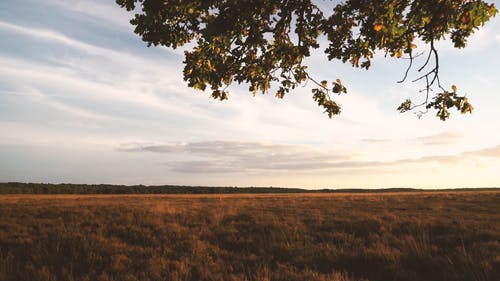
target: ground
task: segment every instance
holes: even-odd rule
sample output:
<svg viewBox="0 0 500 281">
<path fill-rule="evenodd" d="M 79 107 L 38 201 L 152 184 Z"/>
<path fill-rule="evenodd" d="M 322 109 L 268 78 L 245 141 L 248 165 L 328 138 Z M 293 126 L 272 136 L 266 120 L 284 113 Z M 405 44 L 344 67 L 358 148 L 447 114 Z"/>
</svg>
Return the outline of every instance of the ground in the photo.
<svg viewBox="0 0 500 281">
<path fill-rule="evenodd" d="M 244 194 L 222 195 L 0 195 L 0 281 L 15 280 L 230 280 L 294 280 L 375 281 L 398 280 L 402 281 L 433 280 L 494 281 L 500 279 L 500 191 L 467 192 L 429 192 L 358 194 Z"/>
</svg>

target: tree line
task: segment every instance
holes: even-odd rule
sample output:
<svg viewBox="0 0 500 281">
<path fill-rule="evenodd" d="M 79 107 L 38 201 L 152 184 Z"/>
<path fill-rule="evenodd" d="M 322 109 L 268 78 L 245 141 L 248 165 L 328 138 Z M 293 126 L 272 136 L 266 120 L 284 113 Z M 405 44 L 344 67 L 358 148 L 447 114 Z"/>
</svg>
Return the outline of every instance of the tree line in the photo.
<svg viewBox="0 0 500 281">
<path fill-rule="evenodd" d="M 43 183 L 4 182 L 6 183 L 0 183 L 0 194 L 244 194 L 249 193 L 253 194 L 278 193 L 367 193 L 400 192 L 423 192 L 444 191 L 440 189 L 395 188 L 367 189 L 357 188 L 343 189 L 311 189 L 276 187 L 245 187 L 223 186 L 197 186 L 163 185 L 150 186 L 142 185 L 123 185 L 101 184 L 77 184 L 63 183 L 59 184 Z M 456 189 L 446 189 L 446 191 L 477 191 L 498 190 L 498 188 L 460 188 Z"/>
</svg>

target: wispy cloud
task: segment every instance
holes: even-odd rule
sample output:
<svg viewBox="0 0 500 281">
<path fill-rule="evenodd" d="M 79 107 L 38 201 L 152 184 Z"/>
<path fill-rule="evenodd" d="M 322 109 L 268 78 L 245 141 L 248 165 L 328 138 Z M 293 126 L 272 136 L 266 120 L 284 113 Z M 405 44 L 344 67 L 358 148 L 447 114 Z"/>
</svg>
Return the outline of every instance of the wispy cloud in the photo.
<svg viewBox="0 0 500 281">
<path fill-rule="evenodd" d="M 24 91 L 15 93 L 13 94 L 27 95 L 32 97 L 37 100 L 42 104 L 46 105 L 53 108 L 57 110 L 63 111 L 72 115 L 88 119 L 101 120 L 110 120 L 115 119 L 109 116 L 101 114 L 96 113 L 86 109 L 79 106 L 73 106 L 56 100 L 49 95 L 45 95 L 41 93 L 35 89 L 27 89 Z"/>
<path fill-rule="evenodd" d="M 0 56 L 0 71 L 7 80 L 21 82 L 45 95 L 74 96 L 80 94 L 88 99 L 126 102 L 132 105 L 138 105 L 184 116 L 201 116 L 202 112 L 193 108 L 187 111 L 174 102 L 179 96 L 179 92 L 183 94 L 190 91 L 183 84 L 178 70 L 172 70 L 168 63 L 168 56 L 161 60 L 148 57 L 133 55 L 127 52 L 98 46 L 78 40 L 56 31 L 49 29 L 14 24 L 0 20 L 0 30 L 21 34 L 30 38 L 43 41 L 50 45 L 72 47 L 77 53 L 72 56 L 65 56 L 47 57 L 44 62 L 39 62 L 28 59 L 5 56 Z M 52 104 L 61 108 L 68 105 L 53 102 Z M 161 97 L 160 93 L 169 93 L 168 99 Z"/>
<path fill-rule="evenodd" d="M 22 60 L 0 57 L 1 64 L 0 71 L 5 77 L 10 77 L 15 80 L 24 82 L 33 88 L 37 89 L 45 95 L 68 96 L 83 96 L 87 98 L 98 100 L 127 102 L 131 104 L 142 105 L 150 108 L 154 108 L 171 112 L 182 112 L 175 106 L 167 103 L 157 96 L 150 92 L 142 91 L 130 81 L 122 85 L 101 83 L 102 82 L 84 79 L 77 73 L 72 70 L 54 67 L 47 67 L 42 64 L 31 63 Z M 47 89 L 52 89 L 48 94 Z"/>
<path fill-rule="evenodd" d="M 371 143 L 386 143 L 391 141 L 392 140 L 384 139 L 367 138 L 365 138 L 361 139 L 362 142 Z"/>
<path fill-rule="evenodd" d="M 123 9 L 120 9 L 118 5 L 111 1 L 110 2 L 90 0 L 79 1 L 71 0 L 73 1 L 57 0 L 44 0 L 42 4 L 55 6 L 64 9 L 64 10 L 73 12 L 80 15 L 85 15 L 93 20 L 93 21 L 101 23 L 106 23 L 106 26 L 112 25 L 121 28 L 127 28 L 132 30 L 132 28 L 128 21 L 130 14 Z"/>
<path fill-rule="evenodd" d="M 0 21 L 0 29 L 6 31 L 17 34 L 22 34 L 22 35 L 45 41 L 52 44 L 61 44 L 78 50 L 84 53 L 92 55 L 96 55 L 107 58 L 109 60 L 113 60 L 114 62 L 129 65 L 140 65 L 140 63 L 144 63 L 146 59 L 142 55 L 141 57 L 122 51 L 90 44 L 54 30 L 41 27 L 15 24 L 5 21 Z M 179 54 L 174 53 L 176 52 L 166 51 L 168 52 L 162 52 L 165 58 L 172 57 L 180 58 Z M 149 66 L 155 70 L 163 69 L 165 66 L 164 64 L 161 68 L 159 63 L 154 65 L 154 63 Z M 147 59 L 150 63 L 156 61 L 153 59 Z"/>
<path fill-rule="evenodd" d="M 53 146 L 58 148 L 67 147 L 78 148 L 79 151 L 92 147 L 107 150 L 109 149 L 106 148 L 115 146 L 117 142 L 117 138 L 110 135 L 102 134 L 99 135 L 72 131 L 62 131 L 56 128 L 52 128 L 47 126 L 39 126 L 34 124 L 23 122 L 13 122 L 0 120 L 0 129 L 4 132 L 9 132 L 0 136 L 0 145 L 14 146 L 18 145 L 22 147 L 49 147 Z M 121 142 L 126 141 L 126 139 L 122 139 Z"/>
<path fill-rule="evenodd" d="M 181 153 L 186 156 L 197 159 L 190 161 L 171 161 L 165 164 L 171 167 L 174 171 L 183 172 L 245 172 L 261 170 L 311 170 L 324 169 L 330 166 L 332 162 L 350 158 L 350 156 L 343 153 L 323 152 L 308 146 L 302 145 L 280 144 L 256 142 L 230 141 L 205 141 L 199 142 L 155 145 L 145 145 L 135 144 L 125 145 L 118 148 L 120 151 L 135 152 L 147 152 L 177 154 Z"/>
<path fill-rule="evenodd" d="M 18 25 L 3 21 L 0 21 L 0 29 L 1 29 L 15 33 L 50 41 L 52 42 L 61 43 L 84 51 L 95 54 L 102 54 L 107 53 L 108 55 L 110 51 L 73 39 L 61 33 L 48 29 L 32 27 Z"/>
<path fill-rule="evenodd" d="M 462 135 L 456 132 L 444 132 L 433 135 L 425 136 L 421 137 L 417 137 L 415 140 L 423 144 L 424 145 L 447 145 L 455 143 L 461 139 Z"/>
<path fill-rule="evenodd" d="M 466 152 L 461 155 L 465 156 L 479 157 L 494 158 L 500 158 L 500 144 L 499 146 L 472 151 Z"/>
<path fill-rule="evenodd" d="M 164 153 L 172 155 L 172 159 L 178 159 L 175 155 L 180 155 L 191 160 L 175 160 L 164 163 L 174 171 L 185 173 L 238 173 L 280 171 L 312 172 L 318 170 L 354 169 L 361 168 L 368 168 L 373 169 L 381 167 L 395 166 L 399 167 L 431 163 L 452 164 L 464 160 L 472 160 L 476 158 L 489 157 L 500 158 L 500 145 L 496 147 L 450 155 L 425 156 L 417 158 L 406 158 L 389 161 L 381 161 L 377 160 L 367 161 L 355 160 L 353 155 L 317 150 L 307 146 L 269 143 L 227 141 L 209 141 L 205 142 L 160 144 L 133 144 L 123 145 L 117 149 L 126 152 L 141 152 Z"/>
</svg>

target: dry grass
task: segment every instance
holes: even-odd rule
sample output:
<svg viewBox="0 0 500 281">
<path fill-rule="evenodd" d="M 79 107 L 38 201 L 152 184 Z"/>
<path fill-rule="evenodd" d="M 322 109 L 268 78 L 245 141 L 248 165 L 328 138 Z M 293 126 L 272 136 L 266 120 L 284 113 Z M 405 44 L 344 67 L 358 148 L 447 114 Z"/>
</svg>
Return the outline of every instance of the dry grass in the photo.
<svg viewBox="0 0 500 281">
<path fill-rule="evenodd" d="M 345 281 L 362 280 L 379 281 L 396 280 L 419 281 L 423 280 L 500 281 L 500 192 L 483 192 L 364 194 L 246 194 L 224 195 L 0 195 L 0 281 L 15 280 L 142 280 L 324 280 Z"/>
</svg>

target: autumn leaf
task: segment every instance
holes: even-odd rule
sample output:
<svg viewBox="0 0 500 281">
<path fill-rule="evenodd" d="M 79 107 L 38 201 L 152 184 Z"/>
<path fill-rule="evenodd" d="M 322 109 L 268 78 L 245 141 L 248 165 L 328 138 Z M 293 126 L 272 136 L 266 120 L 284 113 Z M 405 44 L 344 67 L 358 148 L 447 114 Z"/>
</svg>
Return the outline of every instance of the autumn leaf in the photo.
<svg viewBox="0 0 500 281">
<path fill-rule="evenodd" d="M 377 23 L 373 25 L 373 29 L 377 32 L 381 31 L 383 28 L 384 27 L 383 24 L 379 23 Z"/>
</svg>

